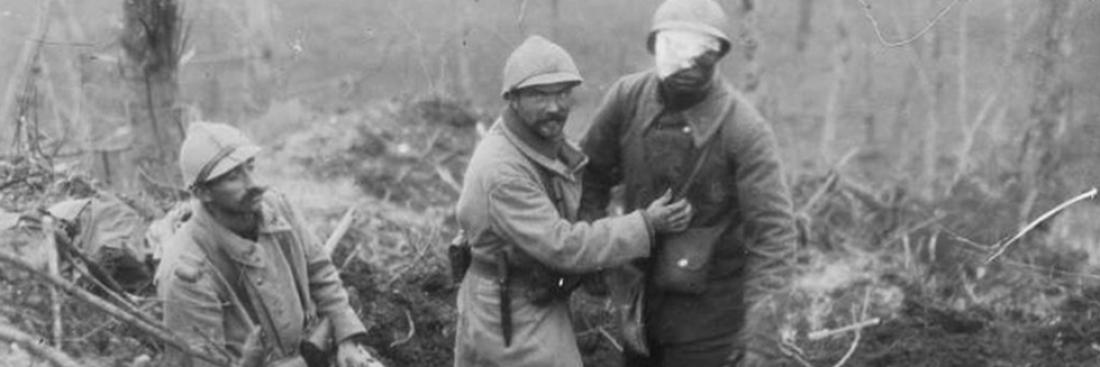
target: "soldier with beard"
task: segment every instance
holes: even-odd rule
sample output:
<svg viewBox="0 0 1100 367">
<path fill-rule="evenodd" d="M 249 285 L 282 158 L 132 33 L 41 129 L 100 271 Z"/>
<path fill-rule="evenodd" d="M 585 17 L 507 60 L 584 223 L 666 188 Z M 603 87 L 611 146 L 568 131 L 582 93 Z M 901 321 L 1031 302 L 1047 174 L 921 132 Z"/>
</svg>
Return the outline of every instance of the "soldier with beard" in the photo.
<svg viewBox="0 0 1100 367">
<path fill-rule="evenodd" d="M 667 194 L 653 200 L 649 206 L 618 217 L 606 218 L 589 223 L 576 221 L 581 186 L 579 174 L 588 160 L 575 146 L 565 141 L 563 130 L 572 103 L 571 92 L 582 80 L 570 56 L 560 46 L 534 35 L 517 48 L 506 61 L 502 94 L 508 105 L 485 138 L 478 144 L 465 175 L 463 187 L 456 209 L 458 222 L 465 234 L 473 258 L 459 288 L 454 366 L 548 366 L 581 367 L 567 299 L 582 275 L 649 255 L 654 234 L 681 230 L 690 221 L 692 208 L 683 200 L 673 202 Z"/>
<path fill-rule="evenodd" d="M 193 194 L 191 216 L 164 246 L 163 262 L 157 272 L 158 294 L 163 302 L 163 317 L 168 328 L 178 333 L 195 349 L 239 366 L 328 366 L 332 355 L 302 355 L 301 342 L 313 334 L 336 343 L 336 367 L 373 367 L 381 366 L 364 345 L 365 327 L 350 306 L 337 270 L 319 242 L 284 197 L 258 184 L 253 175 L 253 160 L 261 149 L 236 128 L 222 124 L 196 122 L 191 125 L 180 151 L 180 166 L 186 183 Z M 168 350 L 168 365 L 207 365 L 200 361 L 189 362 L 179 350 Z"/>
</svg>

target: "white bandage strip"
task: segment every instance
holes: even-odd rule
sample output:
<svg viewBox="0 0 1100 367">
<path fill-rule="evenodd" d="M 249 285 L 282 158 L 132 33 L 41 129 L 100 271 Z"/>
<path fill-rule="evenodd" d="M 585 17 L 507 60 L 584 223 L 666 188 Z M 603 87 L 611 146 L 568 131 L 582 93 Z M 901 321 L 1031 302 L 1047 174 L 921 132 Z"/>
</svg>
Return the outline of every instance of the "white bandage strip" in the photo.
<svg viewBox="0 0 1100 367">
<path fill-rule="evenodd" d="M 656 66 L 659 78 L 663 79 L 676 72 L 693 66 L 694 59 L 708 51 L 718 51 L 721 47 L 720 40 L 713 36 L 698 32 L 683 30 L 661 30 L 656 35 L 654 51 Z"/>
</svg>

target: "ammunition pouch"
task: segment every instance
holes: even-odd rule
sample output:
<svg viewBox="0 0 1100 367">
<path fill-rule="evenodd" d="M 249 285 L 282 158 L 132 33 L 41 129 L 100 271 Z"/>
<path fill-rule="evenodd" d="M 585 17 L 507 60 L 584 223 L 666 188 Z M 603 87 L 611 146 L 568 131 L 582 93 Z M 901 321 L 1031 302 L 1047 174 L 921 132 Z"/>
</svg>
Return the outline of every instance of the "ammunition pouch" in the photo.
<svg viewBox="0 0 1100 367">
<path fill-rule="evenodd" d="M 534 304 L 538 306 L 545 306 L 556 300 L 567 299 L 575 289 L 579 287 L 583 278 L 579 276 L 559 274 L 541 265 L 519 267 L 512 265 L 509 271 L 509 284 Z M 469 266 L 469 271 L 482 277 L 499 281 L 499 275 L 494 263 L 474 259 Z"/>
<path fill-rule="evenodd" d="M 472 251 L 468 241 L 461 233 L 448 245 L 448 259 L 450 264 L 452 280 L 455 285 L 461 283 L 472 261 Z"/>
<path fill-rule="evenodd" d="M 544 306 L 549 304 L 555 300 L 561 300 L 568 299 L 571 294 L 581 283 L 582 277 L 573 275 L 562 275 L 544 266 L 536 266 L 528 269 L 527 277 L 529 281 L 529 285 L 526 289 L 526 294 L 533 304 L 540 306 Z"/>
</svg>

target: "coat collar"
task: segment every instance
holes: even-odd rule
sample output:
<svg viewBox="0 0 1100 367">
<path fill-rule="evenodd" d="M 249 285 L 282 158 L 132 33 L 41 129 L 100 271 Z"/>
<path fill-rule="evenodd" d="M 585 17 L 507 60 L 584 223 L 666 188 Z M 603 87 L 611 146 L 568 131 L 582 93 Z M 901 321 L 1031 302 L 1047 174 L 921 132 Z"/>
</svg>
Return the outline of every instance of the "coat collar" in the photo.
<svg viewBox="0 0 1100 367">
<path fill-rule="evenodd" d="M 721 121 L 731 112 L 735 104 L 732 87 L 722 79 L 720 74 L 716 73 L 714 83 L 710 91 L 704 99 L 695 105 L 680 112 L 691 127 L 694 145 L 699 148 L 717 131 Z M 651 70 L 645 73 L 640 103 L 642 104 L 643 122 L 642 131 L 646 129 L 665 108 L 660 96 L 659 81 L 655 70 Z"/>
<path fill-rule="evenodd" d="M 272 234 L 291 230 L 289 223 L 272 206 L 268 200 L 263 201 L 261 209 L 261 223 L 258 231 L 259 235 L 258 241 L 251 241 L 236 234 L 217 221 L 202 203 L 196 199 L 192 201 L 193 219 L 198 230 L 205 233 L 205 240 L 209 240 L 214 250 L 221 248 L 225 254 L 238 263 L 254 267 L 262 267 L 263 263 L 256 249 L 269 242 Z"/>
<path fill-rule="evenodd" d="M 527 158 L 551 172 L 555 173 L 572 182 L 577 180 L 577 174 L 588 162 L 588 157 L 581 152 L 579 148 L 570 142 L 566 141 L 562 143 L 556 157 L 549 156 L 534 147 L 518 135 L 505 120 L 515 118 L 509 110 L 505 110 L 491 128 L 491 132 L 500 133 Z"/>
</svg>

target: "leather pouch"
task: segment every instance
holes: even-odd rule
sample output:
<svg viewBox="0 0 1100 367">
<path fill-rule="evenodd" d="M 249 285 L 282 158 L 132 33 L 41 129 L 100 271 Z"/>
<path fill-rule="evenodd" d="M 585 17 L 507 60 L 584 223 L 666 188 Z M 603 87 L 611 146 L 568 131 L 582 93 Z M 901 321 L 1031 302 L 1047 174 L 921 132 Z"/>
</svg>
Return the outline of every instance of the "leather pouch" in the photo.
<svg viewBox="0 0 1100 367">
<path fill-rule="evenodd" d="M 667 291 L 690 294 L 701 294 L 705 291 L 711 256 L 718 238 L 726 228 L 725 224 L 710 227 L 690 228 L 675 234 L 664 235 L 659 239 L 661 246 L 654 265 L 654 284 L 659 288 Z"/>
<path fill-rule="evenodd" d="M 465 239 L 459 236 L 448 245 L 448 258 L 451 269 L 452 281 L 456 284 L 461 283 L 472 261 L 471 247 Z"/>
</svg>

